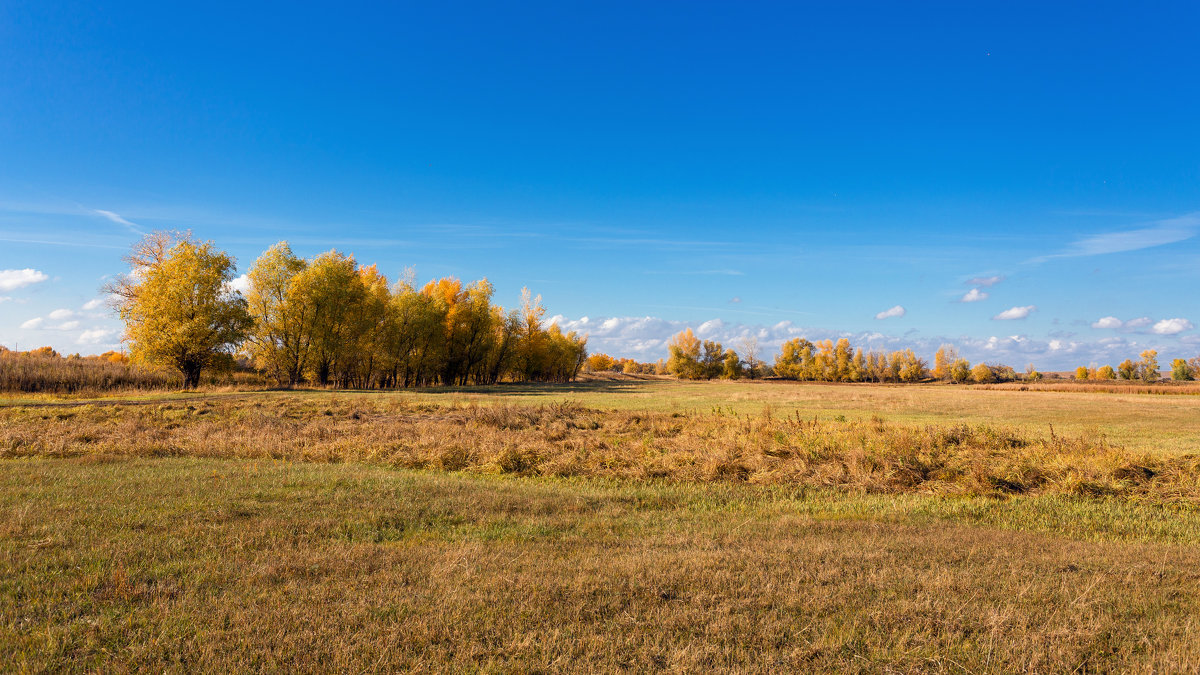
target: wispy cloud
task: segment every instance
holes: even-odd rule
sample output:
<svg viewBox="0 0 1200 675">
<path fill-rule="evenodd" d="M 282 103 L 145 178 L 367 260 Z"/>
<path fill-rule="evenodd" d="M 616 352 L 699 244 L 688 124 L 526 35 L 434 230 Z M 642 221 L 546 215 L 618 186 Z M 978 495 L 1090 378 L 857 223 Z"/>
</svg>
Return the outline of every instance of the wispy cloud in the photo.
<svg viewBox="0 0 1200 675">
<path fill-rule="evenodd" d="M 0 291 L 12 291 L 48 280 L 49 276 L 42 272 L 31 268 L 22 269 L 0 270 Z"/>
<path fill-rule="evenodd" d="M 1200 213 L 1192 213 L 1180 217 L 1156 221 L 1144 227 L 1089 236 L 1075 241 L 1060 253 L 1035 258 L 1029 262 L 1045 262 L 1052 259 L 1101 255 L 1133 251 L 1160 246 L 1190 239 L 1200 233 Z"/>
<path fill-rule="evenodd" d="M 1027 318 L 1032 312 L 1036 310 L 1036 306 L 1031 305 L 1027 306 L 1017 306 L 1006 310 L 994 316 L 992 320 L 1018 320 Z"/>
<path fill-rule="evenodd" d="M 122 246 L 82 241 L 75 241 L 63 239 L 56 240 L 52 239 L 21 238 L 15 237 L 0 237 L 0 241 L 23 244 L 57 246 L 110 249 L 120 250 L 129 248 L 126 246 Z"/>
<path fill-rule="evenodd" d="M 643 273 L 650 275 L 668 275 L 691 276 L 744 276 L 744 272 L 734 269 L 713 269 L 689 271 L 663 270 L 647 270 Z"/>
<path fill-rule="evenodd" d="M 1003 275 L 996 275 L 992 276 L 980 276 L 969 279 L 964 283 L 970 286 L 991 287 L 1005 280 L 1007 278 Z"/>
<path fill-rule="evenodd" d="M 960 298 L 960 302 L 965 303 L 979 302 L 985 300 L 989 297 L 989 294 L 977 288 L 973 288 Z"/>
<path fill-rule="evenodd" d="M 139 226 L 114 212 L 100 209 L 94 209 L 93 213 L 103 217 L 114 223 L 121 225 L 133 232 L 140 235 L 146 234 Z"/>
<path fill-rule="evenodd" d="M 900 305 L 896 305 L 875 315 L 875 320 L 882 320 L 890 318 L 894 318 L 903 317 L 906 313 L 906 309 Z"/>
<path fill-rule="evenodd" d="M 39 328 L 43 324 L 44 320 L 42 317 L 36 317 L 23 322 L 20 326 L 21 329 L 29 330 Z"/>
</svg>

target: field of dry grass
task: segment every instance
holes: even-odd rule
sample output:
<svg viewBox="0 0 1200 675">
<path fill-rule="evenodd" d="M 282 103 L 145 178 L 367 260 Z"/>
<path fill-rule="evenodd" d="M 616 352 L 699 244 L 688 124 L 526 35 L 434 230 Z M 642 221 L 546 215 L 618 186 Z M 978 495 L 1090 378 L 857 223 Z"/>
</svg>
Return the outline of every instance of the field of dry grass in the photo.
<svg viewBox="0 0 1200 675">
<path fill-rule="evenodd" d="M 416 670 L 553 671 L 635 670 L 1057 672 L 1179 672 L 1200 670 L 1200 478 L 1194 397 L 945 387 L 869 387 L 762 383 L 679 383 L 658 381 L 390 393 L 298 392 L 217 393 L 59 404 L 0 404 L 0 670 Z"/>
</svg>

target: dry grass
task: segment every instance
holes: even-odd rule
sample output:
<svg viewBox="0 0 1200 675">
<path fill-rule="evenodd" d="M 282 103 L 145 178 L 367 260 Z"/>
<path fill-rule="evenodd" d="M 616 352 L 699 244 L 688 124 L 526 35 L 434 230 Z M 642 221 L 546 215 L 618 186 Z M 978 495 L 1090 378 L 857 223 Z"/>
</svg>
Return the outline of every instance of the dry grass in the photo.
<svg viewBox="0 0 1200 675">
<path fill-rule="evenodd" d="M 61 396 L 127 396 L 132 393 L 178 391 L 182 384 L 182 376 L 172 370 L 119 362 L 112 362 L 98 357 L 68 358 L 7 351 L 0 351 L 0 392 Z M 202 380 L 202 387 L 208 390 L 221 387 L 239 387 L 245 389 L 265 386 L 265 380 L 255 373 L 246 371 L 210 372 Z"/>
<path fill-rule="evenodd" d="M 1059 535 L 1008 532 L 912 517 L 847 519 L 842 501 L 722 484 L 635 484 L 402 472 L 364 466 L 190 459 L 8 460 L 0 477 L 0 669 L 8 671 L 361 671 L 609 672 L 613 671 L 864 672 L 1182 672 L 1200 669 L 1200 555 L 1197 548 L 1143 540 L 1083 542 Z"/>
<path fill-rule="evenodd" d="M 730 481 L 882 493 L 916 492 L 941 495 L 1062 494 L 1144 500 L 1200 507 L 1200 455 L 1167 456 L 1126 450 L 1094 435 L 1035 434 L 999 425 L 922 425 L 889 423 L 880 417 L 864 420 L 806 418 L 797 413 L 778 415 L 767 409 L 755 415 L 709 412 L 601 411 L 566 402 L 527 406 L 500 403 L 491 406 L 420 403 L 393 396 L 308 394 L 265 397 L 225 397 L 185 403 L 0 409 L 0 457 L 143 456 L 184 456 L 373 463 L 405 468 L 555 476 L 582 476 L 693 481 Z"/>
<path fill-rule="evenodd" d="M 1052 425 L 1057 433 L 1073 436 L 1101 436 L 1132 451 L 1167 455 L 1200 453 L 1200 397 L 1094 393 L 1073 386 L 1061 391 L 1038 391 L 1014 389 L 986 389 L 979 386 L 841 384 L 749 381 L 729 382 L 624 381 L 555 386 L 509 386 L 462 389 L 431 389 L 393 394 L 415 402 L 440 402 L 447 405 L 508 403 L 523 404 L 574 401 L 589 408 L 700 413 L 719 409 L 727 413 L 758 415 L 768 405 L 780 415 L 802 414 L 805 418 L 867 420 L 879 414 L 891 423 L 940 426 L 961 424 L 1002 426 L 1047 436 Z"/>
<path fill-rule="evenodd" d="M 1164 381 L 1152 383 L 1121 381 L 1092 381 L 1046 381 L 1029 383 L 1013 382 L 975 386 L 982 389 L 1032 391 L 1122 394 L 1181 395 L 1200 395 L 1200 382 L 1192 381 Z"/>
<path fill-rule="evenodd" d="M 163 370 L 146 368 L 125 363 L 116 363 L 97 358 L 67 358 L 12 352 L 0 352 L 0 391 L 34 393 L 71 394 L 86 392 L 124 392 L 178 388 L 182 382 L 179 376 Z"/>
<path fill-rule="evenodd" d="M 1019 423 L 1024 419 L 1054 420 L 1071 406 L 1109 416 L 1121 437 L 1130 406 L 1151 412 L 1152 422 L 1134 429 L 1150 445 L 1179 432 L 1161 422 L 1190 414 L 1196 398 L 920 387 L 610 382 L 559 388 L 533 386 L 395 393 L 268 392 L 0 407 L 0 671 L 416 671 L 1057 672 L 1196 672 L 1200 666 L 1200 455 L 1125 446 L 1090 427 Z"/>
</svg>

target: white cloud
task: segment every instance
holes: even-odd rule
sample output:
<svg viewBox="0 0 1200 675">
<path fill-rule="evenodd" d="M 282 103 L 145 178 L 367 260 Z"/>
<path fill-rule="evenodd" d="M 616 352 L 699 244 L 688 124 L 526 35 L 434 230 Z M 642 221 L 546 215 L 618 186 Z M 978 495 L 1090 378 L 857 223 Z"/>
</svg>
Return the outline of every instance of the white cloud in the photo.
<svg viewBox="0 0 1200 675">
<path fill-rule="evenodd" d="M 68 321 L 52 328 L 55 330 L 61 330 L 66 331 L 73 330 L 79 327 L 80 323 L 79 321 Z"/>
<path fill-rule="evenodd" d="M 11 291 L 45 281 L 49 279 L 48 275 L 40 271 L 29 268 L 24 269 L 0 270 L 0 291 Z"/>
<path fill-rule="evenodd" d="M 1154 321 L 1148 317 L 1139 317 L 1125 322 L 1124 327 L 1128 329 L 1132 329 L 1144 327 L 1150 325 Z"/>
<path fill-rule="evenodd" d="M 1121 328 L 1124 324 L 1124 322 L 1117 318 L 1112 316 L 1105 316 L 1090 325 L 1094 328 L 1103 329 L 1114 329 Z"/>
<path fill-rule="evenodd" d="M 19 328 L 27 330 L 32 329 L 36 329 L 40 327 L 44 321 L 44 319 L 40 317 L 35 317 L 37 318 L 30 319 L 21 324 Z"/>
<path fill-rule="evenodd" d="M 129 221 L 118 214 L 110 211 L 97 209 L 92 212 L 109 220 L 114 223 L 124 226 L 136 234 L 145 234 L 136 224 Z"/>
<path fill-rule="evenodd" d="M 0 296 L 0 303 L 11 301 L 13 299 L 9 296 Z"/>
<path fill-rule="evenodd" d="M 965 285 L 973 286 L 990 287 L 1003 281 L 1007 278 L 1002 275 L 994 275 L 996 276 L 980 277 L 975 277 L 967 281 Z"/>
<path fill-rule="evenodd" d="M 977 288 L 973 288 L 965 294 L 960 300 L 960 302 L 967 303 L 976 302 L 986 300 L 989 296 L 989 294 Z"/>
<path fill-rule="evenodd" d="M 227 284 L 227 288 L 231 291 L 235 291 L 244 294 L 248 292 L 250 284 L 247 274 L 242 274 L 231 281 Z"/>
<path fill-rule="evenodd" d="M 81 345 L 90 344 L 98 344 L 102 342 L 110 336 L 114 335 L 116 331 L 112 329 L 97 328 L 85 330 L 81 333 L 76 342 Z"/>
<path fill-rule="evenodd" d="M 903 317 L 906 313 L 906 309 L 900 305 L 896 305 L 875 315 L 875 320 L 881 320 L 890 318 Z"/>
<path fill-rule="evenodd" d="M 1036 306 L 1032 305 L 1028 306 L 1016 306 L 1002 312 L 993 317 L 994 320 L 1015 320 L 1027 318 L 1030 313 L 1036 310 Z"/>
<path fill-rule="evenodd" d="M 49 313 L 48 318 L 52 320 L 61 320 L 69 318 L 73 316 L 74 312 L 71 310 L 63 308 L 65 309 L 57 309 Z"/>
<path fill-rule="evenodd" d="M 1152 330 L 1155 334 L 1164 335 L 1174 335 L 1194 328 L 1194 326 L 1189 320 L 1182 318 L 1174 318 L 1161 320 L 1154 324 Z"/>
<path fill-rule="evenodd" d="M 86 302 L 82 306 L 83 311 L 91 311 L 99 308 L 103 306 L 106 300 L 100 298 L 96 298 Z"/>
<path fill-rule="evenodd" d="M 742 300 L 739 296 L 735 296 L 728 301 L 732 304 L 739 304 L 743 301 Z"/>
</svg>

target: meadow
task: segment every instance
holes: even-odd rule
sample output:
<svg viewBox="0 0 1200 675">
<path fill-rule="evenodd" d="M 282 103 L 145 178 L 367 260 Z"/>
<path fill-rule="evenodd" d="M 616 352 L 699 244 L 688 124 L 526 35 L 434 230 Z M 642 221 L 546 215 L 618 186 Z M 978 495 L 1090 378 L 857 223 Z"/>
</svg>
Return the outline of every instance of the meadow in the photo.
<svg viewBox="0 0 1200 675">
<path fill-rule="evenodd" d="M 1200 670 L 1200 398 L 1181 387 L 1154 394 L 1105 390 L 677 381 L 628 378 L 574 384 L 422 389 L 396 392 L 298 391 L 207 391 L 68 400 L 42 396 L 0 400 L 0 668 L 7 671 L 244 670 L 692 671 L 1175 672 Z"/>
</svg>

